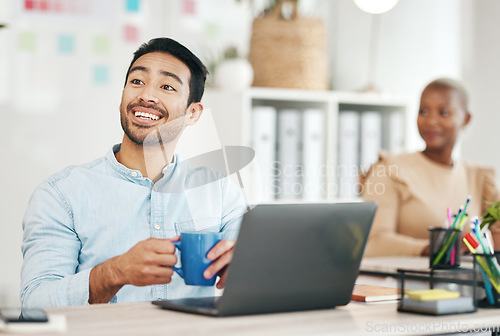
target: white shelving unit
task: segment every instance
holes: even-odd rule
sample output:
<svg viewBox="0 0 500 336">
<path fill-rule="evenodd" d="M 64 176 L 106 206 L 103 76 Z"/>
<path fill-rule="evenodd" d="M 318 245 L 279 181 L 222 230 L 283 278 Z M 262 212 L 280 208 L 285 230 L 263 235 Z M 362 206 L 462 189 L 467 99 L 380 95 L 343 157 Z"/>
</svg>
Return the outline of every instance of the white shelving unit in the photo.
<svg viewBox="0 0 500 336">
<path fill-rule="evenodd" d="M 337 177 L 334 173 L 337 167 L 338 155 L 339 114 L 345 111 L 356 111 L 360 113 L 367 111 L 374 111 L 379 112 L 382 120 L 382 148 L 387 149 L 387 138 L 394 130 L 390 131 L 388 120 L 393 113 L 402 114 L 402 128 L 406 123 L 407 101 L 402 98 L 352 92 L 328 91 L 314 91 L 268 88 L 250 88 L 242 92 L 234 92 L 209 89 L 205 92 L 203 103 L 206 109 L 210 109 L 220 141 L 222 146 L 252 146 L 252 126 L 252 110 L 257 106 L 274 106 L 278 112 L 283 109 L 295 109 L 302 110 L 310 108 L 320 109 L 324 114 L 324 123 L 323 154 L 327 172 L 325 182 L 326 186 L 331 186 L 337 183 Z M 327 188 L 322 199 L 327 200 L 339 200 L 338 193 L 331 188 Z M 399 130 L 403 136 L 405 130 Z"/>
</svg>

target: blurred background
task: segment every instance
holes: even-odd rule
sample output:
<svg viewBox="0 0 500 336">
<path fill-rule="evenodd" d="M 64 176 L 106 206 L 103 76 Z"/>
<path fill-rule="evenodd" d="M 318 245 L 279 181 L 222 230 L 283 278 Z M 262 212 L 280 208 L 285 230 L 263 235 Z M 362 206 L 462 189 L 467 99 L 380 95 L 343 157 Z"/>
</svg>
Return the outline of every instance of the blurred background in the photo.
<svg viewBox="0 0 500 336">
<path fill-rule="evenodd" d="M 174 38 L 188 47 L 208 65 L 214 76 L 229 52 L 244 59 L 249 55 L 252 36 L 252 23 L 272 4 L 268 1 L 222 0 L 0 0 L 0 56 L 0 115 L 4 117 L 0 141 L 1 162 L 0 173 L 3 177 L 0 181 L 0 305 L 19 305 L 19 275 L 22 259 L 20 248 L 22 236 L 22 218 L 31 194 L 35 187 L 53 173 L 69 165 L 83 163 L 104 155 L 112 144 L 119 143 L 122 137 L 118 108 L 127 68 L 134 52 L 140 44 L 154 37 L 163 36 Z M 321 21 L 325 32 L 326 47 L 324 55 L 327 61 L 327 92 L 358 93 L 371 84 L 376 88 L 375 97 L 394 98 L 404 109 L 404 150 L 411 151 L 423 149 L 416 127 L 420 92 L 428 82 L 438 77 L 447 76 L 463 80 L 470 93 L 473 120 L 463 136 L 457 156 L 492 166 L 500 172 L 500 159 L 496 148 L 499 138 L 496 126 L 500 124 L 500 115 L 496 99 L 499 92 L 500 60 L 500 3 L 496 0 L 401 0 L 390 10 L 381 14 L 370 14 L 357 7 L 353 0 L 298 0 L 299 15 Z M 213 76 L 209 79 L 208 101 L 213 101 L 217 92 L 235 96 L 255 91 L 245 87 L 231 90 L 218 85 Z M 304 100 L 330 100 L 313 91 L 299 93 Z M 215 118 L 218 131 L 233 127 L 229 119 Z M 249 93 L 253 97 L 263 95 L 272 100 L 274 90 Z M 244 107 L 236 105 L 231 112 L 237 116 L 244 112 Z M 195 148 L 200 142 L 192 139 L 183 146 Z M 279 99 L 286 99 L 287 92 L 278 91 Z M 241 132 L 249 132 L 243 122 Z M 209 105 L 215 116 L 218 109 Z"/>
</svg>

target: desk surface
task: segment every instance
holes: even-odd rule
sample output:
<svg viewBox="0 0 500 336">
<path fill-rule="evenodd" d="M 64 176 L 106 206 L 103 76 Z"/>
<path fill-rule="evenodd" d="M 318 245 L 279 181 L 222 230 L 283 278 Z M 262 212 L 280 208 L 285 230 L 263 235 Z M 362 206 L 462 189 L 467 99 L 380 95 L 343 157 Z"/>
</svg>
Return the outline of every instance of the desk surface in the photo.
<svg viewBox="0 0 500 336">
<path fill-rule="evenodd" d="M 373 258 L 364 258 L 361 263 L 360 268 L 361 273 L 372 273 L 389 276 L 393 275 L 397 275 L 397 269 L 427 270 L 429 269 L 429 257 L 375 257 Z M 472 256 L 468 255 L 469 256 L 461 256 L 461 267 L 466 268 L 473 268 L 473 263 Z"/>
<path fill-rule="evenodd" d="M 108 336 L 119 335 L 197 335 L 320 335 L 407 335 L 440 334 L 469 331 L 489 331 L 500 326 L 499 309 L 479 309 L 477 313 L 444 316 L 440 317 L 397 312 L 397 303 L 368 304 L 359 302 L 352 302 L 346 306 L 333 309 L 312 311 L 220 318 L 216 318 L 164 310 L 147 302 L 140 303 L 108 304 L 47 309 L 49 314 L 64 314 L 67 320 L 67 335 L 104 335 Z M 388 274 L 395 273 L 397 268 L 427 268 L 428 258 L 406 260 L 405 258 L 365 259 L 360 269 Z"/>
<path fill-rule="evenodd" d="M 139 303 L 107 304 L 46 309 L 51 314 L 64 314 L 67 319 L 67 335 L 168 335 L 256 335 L 361 335 L 365 334 L 378 335 L 414 335 L 446 333 L 448 332 L 484 329 L 500 325 L 499 311 L 492 309 L 487 310 L 481 309 L 477 313 L 445 316 L 438 317 L 405 313 L 397 313 L 397 303 L 371 304 L 352 302 L 347 306 L 334 309 L 300 312 L 219 318 L 209 317 L 164 310 L 147 302 Z"/>
<path fill-rule="evenodd" d="M 364 258 L 361 263 L 360 268 L 361 273 L 379 273 L 382 275 L 397 275 L 397 269 L 403 269 L 424 270 L 428 269 L 429 265 L 429 257 L 375 257 L 373 258 Z"/>
</svg>

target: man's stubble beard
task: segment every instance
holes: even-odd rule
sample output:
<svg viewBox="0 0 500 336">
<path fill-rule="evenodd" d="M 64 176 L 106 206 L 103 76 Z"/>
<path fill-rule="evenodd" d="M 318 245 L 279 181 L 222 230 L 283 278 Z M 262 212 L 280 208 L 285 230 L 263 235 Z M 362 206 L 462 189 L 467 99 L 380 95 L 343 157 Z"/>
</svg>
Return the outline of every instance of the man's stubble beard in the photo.
<svg viewBox="0 0 500 336">
<path fill-rule="evenodd" d="M 144 134 L 140 134 L 134 133 L 131 127 L 132 122 L 127 117 L 128 110 L 127 113 L 121 113 L 121 123 L 123 131 L 132 142 L 140 146 L 156 146 L 160 144 L 166 145 L 176 140 L 185 127 L 184 124 L 183 118 L 187 112 L 175 119 L 166 122 L 166 123 L 159 126 L 155 126 L 151 127 L 146 125 L 133 124 L 132 127 L 136 127 L 145 131 Z"/>
</svg>

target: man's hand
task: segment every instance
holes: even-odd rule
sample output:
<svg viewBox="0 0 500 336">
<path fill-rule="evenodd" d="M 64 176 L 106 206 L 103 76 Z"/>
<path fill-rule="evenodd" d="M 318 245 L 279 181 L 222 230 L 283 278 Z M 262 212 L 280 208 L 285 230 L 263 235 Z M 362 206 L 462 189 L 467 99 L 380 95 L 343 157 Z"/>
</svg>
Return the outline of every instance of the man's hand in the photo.
<svg viewBox="0 0 500 336">
<path fill-rule="evenodd" d="M 149 239 L 139 242 L 126 253 L 117 257 L 114 267 L 116 271 L 115 272 L 118 277 L 118 284 L 124 285 L 129 284 L 137 286 L 145 286 L 157 284 L 165 284 L 170 282 L 173 272 L 172 266 L 176 265 L 177 259 L 174 254 L 175 248 L 170 239 L 163 239 L 149 238 Z"/>
<path fill-rule="evenodd" d="M 171 239 L 162 239 L 152 238 L 139 242 L 127 252 L 121 255 L 115 257 L 93 268 L 90 274 L 89 287 L 89 303 L 105 303 L 109 301 L 123 285 L 129 284 L 137 286 L 145 286 L 157 284 L 166 284 L 170 282 L 173 272 L 172 266 L 176 265 L 177 259 L 174 254 L 175 248 L 171 241 L 176 241 L 180 238 L 177 236 Z"/>
<path fill-rule="evenodd" d="M 234 248 L 236 241 L 234 240 L 221 240 L 211 249 L 207 255 L 208 260 L 213 260 L 213 262 L 205 271 L 203 275 L 207 279 L 213 277 L 217 272 L 220 278 L 216 286 L 219 290 L 220 289 L 224 288 L 227 275 L 228 266 L 232 260 Z"/>
</svg>

